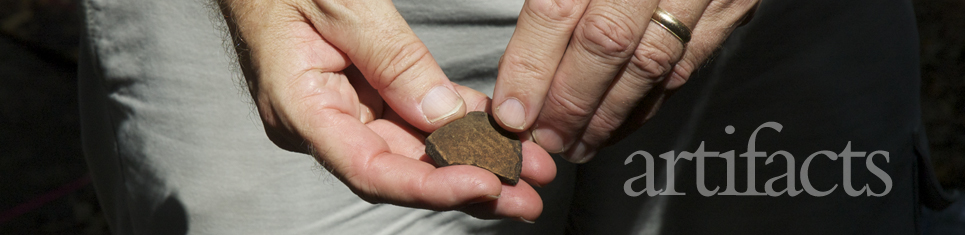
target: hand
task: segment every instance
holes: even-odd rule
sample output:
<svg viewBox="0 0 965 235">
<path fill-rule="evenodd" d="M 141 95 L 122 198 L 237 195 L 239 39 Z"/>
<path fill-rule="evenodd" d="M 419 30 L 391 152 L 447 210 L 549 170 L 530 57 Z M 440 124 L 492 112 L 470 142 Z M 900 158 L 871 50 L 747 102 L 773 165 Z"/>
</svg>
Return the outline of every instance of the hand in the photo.
<svg viewBox="0 0 965 235">
<path fill-rule="evenodd" d="M 501 61 L 493 101 L 497 121 L 505 128 L 517 132 L 532 130 L 532 137 L 540 146 L 553 153 L 562 153 L 567 160 L 578 163 L 589 161 L 599 148 L 622 139 L 651 117 L 668 95 L 685 83 L 689 76 L 722 42 L 756 4 L 758 0 L 568 0 L 561 1 L 539 0 L 527 0 L 520 14 L 515 32 Z M 684 44 L 668 31 L 650 20 L 658 5 L 693 30 L 691 42 Z"/>
<path fill-rule="evenodd" d="M 391 1 L 227 0 L 219 2 L 235 42 L 239 61 L 269 138 L 278 146 L 287 150 L 310 154 L 365 201 L 437 210 L 459 209 L 481 218 L 508 217 L 533 221 L 541 214 L 542 202 L 530 184 L 547 185 L 555 176 L 555 166 L 548 154 L 531 141 L 523 144 L 522 182 L 514 186 L 502 185 L 495 175 L 483 169 L 471 166 L 455 166 L 436 168 L 425 154 L 424 135 L 453 120 L 463 117 L 468 111 L 485 110 L 490 101 L 484 94 L 450 83 L 426 48 L 396 11 Z"/>
</svg>

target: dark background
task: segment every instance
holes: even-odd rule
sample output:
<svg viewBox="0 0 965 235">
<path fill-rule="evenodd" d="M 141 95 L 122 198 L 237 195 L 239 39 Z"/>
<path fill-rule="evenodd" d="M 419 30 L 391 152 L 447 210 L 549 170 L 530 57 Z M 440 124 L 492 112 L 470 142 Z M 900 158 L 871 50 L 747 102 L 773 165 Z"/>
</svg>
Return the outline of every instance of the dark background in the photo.
<svg viewBox="0 0 965 235">
<path fill-rule="evenodd" d="M 108 234 L 107 225 L 89 181 L 80 143 L 76 85 L 77 49 L 81 23 L 78 0 L 0 0 L 0 234 L 34 234 L 38 233 L 71 234 Z M 922 111 L 930 144 L 933 162 L 940 182 L 948 189 L 965 191 L 965 0 L 914 0 L 921 42 L 922 92 Z M 925 234 L 965 234 L 965 202 L 959 202 L 944 211 L 924 211 Z"/>
</svg>

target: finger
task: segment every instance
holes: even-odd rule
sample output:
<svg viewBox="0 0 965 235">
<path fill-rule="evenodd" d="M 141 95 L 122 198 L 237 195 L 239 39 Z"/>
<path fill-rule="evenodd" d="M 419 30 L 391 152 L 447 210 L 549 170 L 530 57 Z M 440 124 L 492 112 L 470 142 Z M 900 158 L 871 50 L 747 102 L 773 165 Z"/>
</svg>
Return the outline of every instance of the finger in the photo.
<svg viewBox="0 0 965 235">
<path fill-rule="evenodd" d="M 549 151 L 555 153 L 562 152 L 572 143 L 587 124 L 599 105 L 599 101 L 606 91 L 612 80 L 625 65 L 637 47 L 649 21 L 649 17 L 656 5 L 656 1 L 592 1 L 575 29 L 569 45 L 553 80 L 544 105 L 537 120 L 533 136 L 538 143 Z"/>
<path fill-rule="evenodd" d="M 527 140 L 521 136 L 522 144 L 522 154 L 523 160 L 520 178 L 532 185 L 540 187 L 549 183 L 556 177 L 556 166 L 551 156 L 543 149 L 534 142 Z M 465 99 L 470 111 L 489 111 L 488 107 L 490 103 L 488 98 L 485 94 L 464 86 L 455 85 L 456 89 Z"/>
<path fill-rule="evenodd" d="M 675 89 L 679 88 L 694 69 L 707 58 L 740 23 L 741 19 L 750 8 L 740 4 L 734 5 L 732 1 L 714 1 L 709 4 L 694 28 L 692 41 L 688 44 L 685 52 L 652 49 L 659 48 L 659 44 L 648 44 L 648 42 L 665 42 L 665 46 L 680 45 L 674 36 L 662 28 L 656 27 L 649 28 L 632 62 L 613 85 L 574 151 L 568 154 L 582 163 L 594 157 L 597 149 L 622 138 L 638 128 L 656 112 L 660 105 Z M 646 96 L 636 107 L 624 105 L 638 101 L 642 96 Z"/>
<path fill-rule="evenodd" d="M 382 122 L 370 122 L 371 127 L 362 123 L 357 116 L 358 103 L 351 101 L 354 90 L 345 74 L 310 72 L 295 78 L 296 83 L 283 92 L 276 92 L 273 107 L 286 120 L 288 125 L 311 146 L 318 161 L 347 185 L 362 198 L 374 203 L 383 202 L 406 206 L 442 210 L 454 209 L 466 204 L 499 195 L 502 183 L 492 173 L 475 167 L 436 168 L 425 162 L 394 153 L 387 142 L 372 129 Z"/>
<path fill-rule="evenodd" d="M 336 72 L 308 72 L 295 79 L 296 83 L 290 85 L 288 90 L 278 93 L 274 107 L 288 122 L 315 150 L 313 156 L 362 198 L 373 203 L 389 203 L 405 206 L 441 210 L 455 209 L 471 202 L 490 199 L 500 194 L 501 183 L 492 173 L 475 167 L 463 166 L 437 169 L 429 163 L 395 153 L 380 132 L 392 139 L 393 133 L 397 136 L 418 135 L 413 133 L 383 128 L 395 126 L 384 122 L 369 122 L 371 126 L 363 124 L 357 115 L 359 105 L 351 101 L 354 90 L 345 74 Z M 416 152 L 412 149 L 396 149 L 402 152 Z"/>
<path fill-rule="evenodd" d="M 518 18 L 516 28 L 503 56 L 500 61 L 498 75 L 493 95 L 494 113 L 495 118 L 501 126 L 513 132 L 520 132 L 528 129 L 536 118 L 557 68 L 572 34 L 573 29 L 584 11 L 589 0 L 573 0 L 565 1 L 543 0 L 527 0 Z"/>
<path fill-rule="evenodd" d="M 479 208 L 491 208 L 489 209 L 475 209 L 478 217 L 493 218 L 509 217 L 514 218 L 527 218 L 531 221 L 536 218 L 541 210 L 541 200 L 538 195 L 531 187 L 524 187 L 520 184 L 547 184 L 554 179 L 556 171 L 555 164 L 549 154 L 533 142 L 523 142 L 523 168 L 520 177 L 525 181 L 515 186 L 503 185 L 500 195 L 501 203 L 485 203 L 475 205 L 470 207 Z M 433 161 L 424 152 L 425 147 L 418 132 L 410 130 L 404 127 L 404 122 L 392 121 L 384 119 L 380 119 L 367 124 L 374 131 L 385 139 L 392 152 L 401 154 L 407 157 L 429 163 Z M 483 110 L 489 98 L 479 92 L 463 86 L 455 85 L 460 94 L 467 99 L 467 104 L 479 103 L 476 110 Z M 480 102 L 471 102 L 476 99 Z"/>
<path fill-rule="evenodd" d="M 665 89 L 668 79 L 663 79 L 660 83 L 653 86 L 642 99 L 636 107 L 632 111 L 620 127 L 611 133 L 609 139 L 604 143 L 602 147 L 613 145 L 627 136 L 631 134 L 640 127 L 647 121 L 654 116 L 656 112 L 667 98 L 673 94 Z M 595 151 L 589 154 L 592 158 L 595 154 Z"/>
<path fill-rule="evenodd" d="M 520 177 L 522 179 L 531 185 L 539 187 L 542 187 L 548 184 L 554 180 L 557 172 L 557 169 L 555 163 L 550 155 L 536 143 L 531 141 L 523 141 L 522 146 L 522 151 L 523 159 Z"/>
<path fill-rule="evenodd" d="M 367 81 L 358 69 L 354 66 L 350 66 L 344 70 L 345 75 L 347 76 L 352 87 L 354 87 L 359 100 L 359 118 L 362 123 L 367 123 L 377 119 L 383 116 L 384 106 L 384 102 L 378 92 Z"/>
<path fill-rule="evenodd" d="M 328 107 L 337 109 L 362 120 L 358 95 L 349 82 L 341 82 L 346 76 L 344 71 L 351 65 L 351 61 L 344 54 L 319 36 L 308 22 L 288 22 L 268 19 L 265 27 L 277 28 L 281 30 L 252 30 L 243 35 L 248 46 L 247 53 L 248 63 L 241 64 L 269 139 L 278 146 L 289 151 L 308 153 L 311 146 L 294 128 L 288 114 L 282 111 L 297 105 L 288 101 L 296 98 L 300 102 L 309 99 L 324 97 Z M 338 93 L 321 94 L 306 88 L 320 85 L 311 83 L 316 80 L 304 79 L 318 77 L 332 78 L 325 80 L 333 82 L 327 85 Z M 286 15 L 285 10 L 273 15 Z M 286 14 L 298 14 L 292 11 Z M 351 69 L 345 72 L 352 73 Z M 364 88 L 359 91 L 365 92 Z"/>
<path fill-rule="evenodd" d="M 413 133 L 394 132 L 385 128 L 399 128 L 387 121 L 374 121 L 365 126 L 343 114 L 336 114 L 330 117 L 317 117 L 319 123 L 341 123 L 317 129 L 322 133 L 308 140 L 320 147 L 318 154 L 320 161 L 324 161 L 335 174 L 357 194 L 367 201 L 374 203 L 390 203 L 398 205 L 439 210 L 450 210 L 472 202 L 494 198 L 501 194 L 501 184 L 494 174 L 480 168 L 469 166 L 456 166 L 437 168 L 426 162 L 429 158 L 415 157 L 424 155 L 424 148 L 406 141 L 420 143 L 417 139 L 406 139 L 406 137 L 417 136 Z M 405 156 L 394 153 L 392 146 L 408 146 L 408 149 L 397 149 L 410 156 Z M 346 156 L 334 158 L 326 156 Z M 393 136 L 402 137 L 391 140 Z M 381 141 L 388 138 L 390 142 Z"/>
<path fill-rule="evenodd" d="M 522 154 L 523 160 L 520 178 L 532 185 L 540 187 L 549 183 L 556 177 L 556 166 L 551 156 L 547 152 L 534 142 L 527 140 L 524 136 L 520 136 L 522 143 Z M 470 111 L 489 111 L 490 100 L 485 94 L 464 86 L 455 85 L 456 89 L 465 99 Z"/>
<path fill-rule="evenodd" d="M 630 61 L 613 82 L 609 84 L 609 88 L 598 109 L 586 118 L 578 121 L 586 121 L 586 128 L 577 139 L 573 147 L 562 155 L 571 162 L 583 163 L 591 159 L 595 154 L 595 150 L 602 146 L 610 137 L 610 133 L 615 130 L 622 124 L 639 101 L 662 77 L 666 75 L 683 54 L 685 44 L 668 30 L 648 19 L 648 25 L 640 43 L 636 46 Z M 686 1 L 670 0 L 660 2 L 660 8 L 674 16 L 678 20 L 684 23 L 689 28 L 693 28 L 710 0 Z M 536 139 L 542 143 L 542 139 Z"/>
<path fill-rule="evenodd" d="M 759 0 L 716 0 L 711 3 L 694 29 L 694 41 L 691 42 L 681 60 L 674 66 L 672 71 L 668 77 L 670 80 L 666 88 L 671 91 L 675 90 L 684 84 L 693 72 L 709 57 L 714 53 L 732 31 L 740 26 L 741 21 L 759 4 Z"/>
<path fill-rule="evenodd" d="M 532 221 L 541 213 L 542 202 L 539 196 L 530 185 L 536 182 L 547 184 L 555 177 L 555 165 L 550 156 L 537 145 L 531 142 L 525 142 L 523 146 L 523 169 L 521 175 L 522 181 L 515 186 L 503 185 L 499 197 L 499 202 L 474 204 L 463 209 L 480 218 L 500 218 L 504 217 L 515 218 L 525 218 Z M 392 151 L 420 161 L 428 162 L 433 161 L 424 154 L 424 145 L 415 132 L 405 130 L 406 128 L 388 120 L 380 119 L 367 124 L 371 129 L 384 138 Z"/>
<path fill-rule="evenodd" d="M 365 124 L 386 142 L 390 152 L 431 164 L 433 164 L 431 158 L 426 155 L 424 141 L 425 137 L 420 133 L 409 126 L 403 121 L 379 119 Z"/>
<path fill-rule="evenodd" d="M 469 203 L 492 198 L 500 194 L 501 184 L 496 176 L 484 170 L 473 167 L 454 167 L 437 169 L 428 163 L 392 153 L 388 143 L 368 126 L 362 123 L 359 115 L 360 101 L 350 80 L 343 71 L 348 65 L 349 60 L 343 56 L 339 50 L 320 37 L 314 27 L 303 21 L 286 21 L 271 30 L 255 31 L 245 37 L 251 44 L 251 67 L 245 75 L 253 75 L 257 86 L 256 102 L 267 129 L 277 129 L 292 132 L 284 135 L 304 137 L 303 141 L 292 142 L 312 146 L 315 158 L 361 197 L 371 202 L 384 202 L 407 206 L 441 210 L 454 209 Z M 299 14 L 281 14 L 282 10 L 272 8 L 273 17 L 293 16 L 296 20 Z"/>
<path fill-rule="evenodd" d="M 490 100 L 488 96 L 471 88 L 452 83 L 452 85 L 464 100 L 467 105 L 467 113 L 471 111 L 488 111 Z M 395 110 L 389 108 L 381 113 L 384 113 L 380 118 L 404 125 L 410 126 Z M 424 132 L 419 131 L 420 135 L 427 136 L 432 133 Z"/>
<path fill-rule="evenodd" d="M 379 135 L 383 137 L 390 148 L 391 152 L 432 164 L 435 164 L 425 153 L 424 136 L 417 131 L 404 127 L 407 125 L 401 120 L 393 120 L 393 118 L 375 120 L 366 124 Z M 540 187 L 549 183 L 556 177 L 556 166 L 550 155 L 538 145 L 531 141 L 524 140 L 522 144 L 522 166 L 520 178 L 528 182 L 532 185 Z M 470 97 L 464 93 L 464 97 Z"/>
<path fill-rule="evenodd" d="M 367 80 L 379 93 L 388 105 L 406 121 L 421 130 L 430 132 L 453 120 L 460 118 L 465 115 L 466 105 L 427 49 L 396 10 L 390 1 L 373 1 L 362 4 L 353 2 L 331 1 L 319 1 L 314 2 L 319 10 L 308 11 L 309 19 L 322 36 L 347 55 Z"/>
<path fill-rule="evenodd" d="M 485 219 L 510 218 L 516 218 L 517 220 L 534 221 L 539 217 L 542 211 L 543 205 L 542 201 L 537 192 L 526 181 L 520 181 L 516 186 L 503 185 L 502 194 L 497 200 L 473 204 L 459 210 L 475 217 Z"/>
<path fill-rule="evenodd" d="M 750 23 L 751 20 L 753 20 L 756 10 L 759 5 L 759 0 L 755 0 L 752 7 L 748 10 L 748 12 L 738 21 L 740 22 L 737 27 L 740 27 Z"/>
<path fill-rule="evenodd" d="M 462 96 L 465 101 L 467 105 L 467 112 L 477 111 L 488 112 L 491 101 L 487 95 L 471 88 L 453 83 L 453 85 L 458 93 Z"/>
</svg>

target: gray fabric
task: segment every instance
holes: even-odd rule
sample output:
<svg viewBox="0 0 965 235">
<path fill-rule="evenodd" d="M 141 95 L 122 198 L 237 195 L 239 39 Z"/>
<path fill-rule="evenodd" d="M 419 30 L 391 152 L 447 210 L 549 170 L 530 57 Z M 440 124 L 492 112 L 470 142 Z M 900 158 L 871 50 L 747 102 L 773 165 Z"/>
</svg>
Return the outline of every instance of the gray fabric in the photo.
<svg viewBox="0 0 965 235">
<path fill-rule="evenodd" d="M 929 168 L 916 165 L 926 151 L 915 148 L 919 131 L 917 50 L 912 10 L 908 1 L 763 1 L 752 23 L 738 30 L 724 45 L 718 58 L 675 94 L 653 120 L 618 145 L 603 151 L 590 163 L 576 167 L 555 157 L 559 171 L 555 181 L 539 191 L 544 201 L 544 213 L 534 226 L 512 221 L 483 221 L 455 212 L 436 212 L 385 205 L 372 205 L 360 200 L 307 156 L 286 152 L 272 145 L 266 136 L 244 88 L 240 86 L 238 71 L 226 49 L 222 18 L 204 0 L 85 0 L 87 33 L 81 52 L 80 89 L 84 147 L 101 203 L 114 233 L 277 234 L 467 234 L 490 233 L 521 234 L 559 234 L 565 232 L 596 234 L 683 234 L 866 233 L 870 234 L 913 233 L 916 228 L 918 174 L 929 175 Z M 762 151 L 785 150 L 795 154 L 799 170 L 803 156 L 823 149 L 838 152 L 851 140 L 855 151 L 888 150 L 892 160 L 884 167 L 895 183 L 887 197 L 846 197 L 840 186 L 832 196 L 760 197 L 702 196 L 695 192 L 694 164 L 685 161 L 675 166 L 676 189 L 687 196 L 628 197 L 622 189 L 627 180 L 643 173 L 641 163 L 625 164 L 626 157 L 642 149 L 656 155 L 670 150 L 693 151 L 705 140 L 708 151 L 745 151 L 750 131 L 767 121 L 777 121 L 786 127 L 781 133 L 769 132 L 757 140 Z M 452 80 L 491 94 L 498 61 L 513 31 L 522 0 L 489 1 L 401 0 L 394 3 Z M 825 188 L 842 178 L 839 162 L 825 162 L 813 166 L 811 176 Z M 757 189 L 782 170 L 758 162 Z M 719 161 L 708 165 L 708 184 L 725 187 Z M 856 184 L 867 183 L 878 192 L 883 187 L 872 175 L 854 174 Z M 666 172 L 662 160 L 656 159 L 656 175 Z M 734 135 L 726 135 L 722 131 L 727 124 L 737 127 Z M 738 174 L 737 189 L 745 190 L 744 175 Z M 737 161 L 737 172 L 745 172 L 746 161 Z"/>
<path fill-rule="evenodd" d="M 308 156 L 280 150 L 268 140 L 245 91 L 239 84 L 240 75 L 224 44 L 223 19 L 205 0 L 146 1 L 142 0 L 89 0 L 84 2 L 86 33 L 81 57 L 80 86 L 84 147 L 96 188 L 112 230 L 119 234 L 297 234 L 318 233 L 341 234 L 469 234 L 504 231 L 559 233 L 567 209 L 556 202 L 556 223 L 541 218 L 541 227 L 511 221 L 489 221 L 472 218 L 459 212 L 438 212 L 385 205 L 373 205 L 361 200 Z M 455 80 L 491 92 L 497 60 L 514 29 L 512 24 L 469 23 L 449 26 L 431 23 L 436 19 L 415 16 L 422 24 L 415 22 L 414 28 L 429 46 L 433 54 Z M 481 15 L 452 16 L 470 19 L 500 18 L 502 22 L 514 22 L 521 2 L 513 0 L 513 4 L 487 3 L 489 11 L 478 11 Z M 420 4 L 417 10 L 415 3 L 399 2 L 400 7 L 416 15 L 467 8 L 472 2 Z M 481 64 L 469 69 L 455 69 L 468 64 Z"/>
</svg>

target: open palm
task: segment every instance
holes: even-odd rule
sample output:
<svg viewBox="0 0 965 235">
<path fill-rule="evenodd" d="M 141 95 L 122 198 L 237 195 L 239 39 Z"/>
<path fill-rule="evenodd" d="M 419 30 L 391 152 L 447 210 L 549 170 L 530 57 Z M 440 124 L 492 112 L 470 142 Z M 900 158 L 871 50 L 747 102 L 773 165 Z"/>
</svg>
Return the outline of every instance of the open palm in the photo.
<svg viewBox="0 0 965 235">
<path fill-rule="evenodd" d="M 472 111 L 488 111 L 489 98 L 479 92 L 449 82 L 425 47 L 395 10 L 390 1 L 345 2 L 337 1 L 225 1 L 222 7 L 236 42 L 240 63 L 269 137 L 278 146 L 291 151 L 309 153 L 365 201 L 439 210 L 459 209 L 480 218 L 510 217 L 533 221 L 541 214 L 542 202 L 530 184 L 545 185 L 555 177 L 555 165 L 547 153 L 535 143 L 524 141 L 522 179 L 516 186 L 503 185 L 491 172 L 472 166 L 453 166 L 436 168 L 425 154 L 424 135 Z"/>
</svg>

